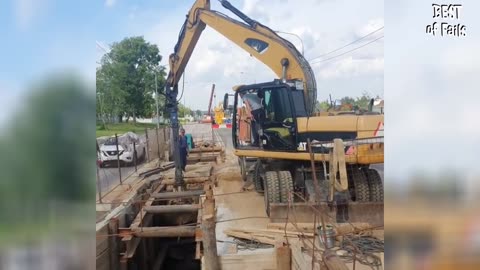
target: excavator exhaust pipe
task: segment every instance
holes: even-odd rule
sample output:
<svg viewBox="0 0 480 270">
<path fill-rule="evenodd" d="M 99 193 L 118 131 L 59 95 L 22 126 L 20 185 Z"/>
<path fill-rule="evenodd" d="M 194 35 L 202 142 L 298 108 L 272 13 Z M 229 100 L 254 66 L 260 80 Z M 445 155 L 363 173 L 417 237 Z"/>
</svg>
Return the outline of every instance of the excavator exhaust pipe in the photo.
<svg viewBox="0 0 480 270">
<path fill-rule="evenodd" d="M 289 63 L 289 60 L 287 58 L 283 58 L 281 61 L 282 69 L 282 80 L 285 84 L 286 80 L 286 74 Z"/>
</svg>

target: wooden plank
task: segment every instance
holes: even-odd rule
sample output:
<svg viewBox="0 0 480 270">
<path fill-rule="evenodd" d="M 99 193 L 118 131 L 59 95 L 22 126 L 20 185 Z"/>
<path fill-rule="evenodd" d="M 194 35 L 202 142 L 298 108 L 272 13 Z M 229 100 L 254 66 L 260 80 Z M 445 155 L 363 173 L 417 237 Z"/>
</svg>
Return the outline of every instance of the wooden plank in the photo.
<svg viewBox="0 0 480 270">
<path fill-rule="evenodd" d="M 109 270 L 111 269 L 110 264 L 109 249 L 106 249 L 101 253 L 96 256 L 96 269 L 103 270 Z"/>
<path fill-rule="evenodd" d="M 199 204 L 195 204 L 191 205 L 165 205 L 145 206 L 144 208 L 147 213 L 155 214 L 174 213 L 197 212 L 199 208 Z"/>
<path fill-rule="evenodd" d="M 292 258 L 291 262 L 292 268 L 294 270 L 321 270 L 321 268 L 318 262 L 315 262 L 313 269 L 312 268 L 312 259 L 311 252 L 304 251 L 302 250 L 303 246 L 302 242 L 299 240 L 293 240 L 295 241 L 290 240 L 289 243 L 290 243 L 290 247 L 292 251 Z M 306 244 L 309 241 L 305 241 Z"/>
<path fill-rule="evenodd" d="M 184 178 L 185 183 L 188 184 L 203 183 L 210 180 L 210 177 L 196 177 L 194 178 Z M 162 180 L 162 184 L 167 185 L 174 185 L 175 183 L 175 179 L 173 178 L 164 178 L 166 179 Z"/>
<path fill-rule="evenodd" d="M 120 253 L 119 244 L 119 239 L 117 235 L 118 233 L 118 219 L 111 219 L 108 226 L 109 228 L 109 234 L 111 235 L 109 238 L 109 245 L 110 261 L 110 265 L 112 269 L 118 269 L 119 267 L 119 257 Z"/>
<path fill-rule="evenodd" d="M 146 212 L 142 207 L 132 223 L 131 222 L 130 228 L 136 228 L 141 226 L 139 225 L 148 225 L 148 222 L 142 221 L 146 216 L 151 218 L 149 214 L 148 216 Z M 153 193 L 152 194 L 152 195 L 159 192 L 165 188 L 165 185 L 161 184 L 155 188 Z M 150 196 L 150 198 L 145 202 L 144 206 L 151 206 L 153 203 L 155 199 L 154 197 Z"/>
<path fill-rule="evenodd" d="M 248 233 L 256 233 L 263 234 L 278 235 L 276 234 L 291 236 L 297 236 L 301 235 L 305 236 L 312 237 L 314 236 L 313 229 L 312 232 L 303 232 L 293 231 L 287 230 L 286 232 L 282 229 L 259 229 L 247 228 L 243 229 L 237 228 L 229 228 L 229 230 L 236 231 L 238 231 Z"/>
<path fill-rule="evenodd" d="M 198 234 L 198 229 L 197 232 L 195 236 L 196 246 L 195 259 L 200 260 L 202 257 L 201 245 L 203 236 L 199 233 Z M 203 212 L 202 208 L 200 208 L 197 215 L 197 224 L 200 224 L 202 219 L 203 213 Z M 205 200 L 205 196 L 201 196 L 200 199 L 200 203 L 202 206 Z"/>
<path fill-rule="evenodd" d="M 170 192 L 155 193 L 151 194 L 151 197 L 157 199 L 171 199 L 186 198 L 197 197 L 206 193 L 205 192 L 204 190 L 190 190 L 190 191 Z"/>
<path fill-rule="evenodd" d="M 108 249 L 108 224 L 105 224 L 101 229 L 96 232 L 96 255 L 98 256 Z"/>
<path fill-rule="evenodd" d="M 294 270 L 311 270 L 311 265 L 308 264 L 301 249 L 301 247 L 298 242 L 294 243 L 290 242 L 290 246 L 292 251 L 291 268 Z"/>
<path fill-rule="evenodd" d="M 215 146 L 217 147 L 204 147 L 194 148 L 189 151 L 189 153 L 202 153 L 215 152 L 219 152 L 223 151 L 223 148 L 219 146 Z"/>
<path fill-rule="evenodd" d="M 144 210 L 142 206 L 139 212 L 130 226 L 130 230 L 138 228 L 142 225 L 149 225 L 152 219 L 151 214 L 147 214 L 145 210 Z M 128 259 L 132 258 L 135 254 L 139 244 L 140 244 L 140 239 L 136 237 L 128 237 L 121 240 L 125 241 L 127 249 L 124 259 Z M 154 187 L 155 192 L 159 192 L 165 188 L 165 185 L 158 184 L 158 186 Z M 155 199 L 151 197 L 145 202 L 145 206 L 151 206 Z"/>
<path fill-rule="evenodd" d="M 266 270 L 270 270 L 277 269 L 275 256 L 274 252 L 266 252 L 262 253 L 239 255 L 238 254 L 232 255 L 227 255 L 219 256 L 220 265 L 222 269 L 235 270 L 260 270 L 258 269 Z"/>
<path fill-rule="evenodd" d="M 126 251 L 124 257 L 124 258 L 129 259 L 133 257 L 135 255 L 136 251 L 137 248 L 139 244 L 141 239 L 136 237 L 134 237 L 131 241 L 127 241 L 126 244 Z"/>
<path fill-rule="evenodd" d="M 251 234 L 243 232 L 236 231 L 232 231 L 227 229 L 228 230 L 224 230 L 224 233 L 229 236 L 245 239 L 250 240 L 259 241 L 257 242 L 273 245 L 275 245 L 275 237 L 270 236 L 258 236 Z"/>
<path fill-rule="evenodd" d="M 373 225 L 369 223 L 351 223 L 353 224 L 345 223 L 339 224 L 328 224 L 333 226 L 338 234 L 345 234 L 354 233 L 362 231 L 372 229 Z M 313 236 L 314 228 L 314 223 L 299 223 L 295 224 L 298 227 L 298 231 L 294 224 L 288 223 L 287 226 L 287 233 L 295 233 L 300 236 L 303 232 L 305 236 Z M 277 230 L 283 232 L 285 224 L 283 223 L 269 223 L 266 227 L 270 230 Z"/>
<path fill-rule="evenodd" d="M 187 160 L 187 165 L 188 163 L 197 162 L 214 161 L 216 161 L 217 157 L 218 156 L 209 156 L 205 157 L 188 157 Z"/>
<path fill-rule="evenodd" d="M 291 223 L 288 223 L 287 225 L 287 229 L 288 231 L 305 232 L 313 232 L 314 223 L 295 223 L 295 225 Z M 267 229 L 276 230 L 284 230 L 285 226 L 285 223 L 278 222 L 280 223 L 271 223 L 267 224 Z"/>
<path fill-rule="evenodd" d="M 201 221 L 202 239 L 204 250 L 204 257 L 205 265 L 206 269 L 219 270 L 221 269 L 220 266 L 217 253 L 217 247 L 216 234 L 215 225 L 216 227 L 215 218 L 215 201 L 213 197 L 213 191 L 210 183 L 207 183 L 204 188 L 205 188 L 205 199 L 202 205 L 202 212 L 203 212 Z"/>
<path fill-rule="evenodd" d="M 290 270 L 291 268 L 291 249 L 287 246 L 283 246 L 279 247 L 276 247 L 276 258 L 277 270 Z"/>
<path fill-rule="evenodd" d="M 164 227 L 148 227 L 138 228 L 132 229 L 132 233 L 137 237 L 147 238 L 154 237 L 195 237 L 195 232 L 196 226 L 166 226 Z"/>
</svg>

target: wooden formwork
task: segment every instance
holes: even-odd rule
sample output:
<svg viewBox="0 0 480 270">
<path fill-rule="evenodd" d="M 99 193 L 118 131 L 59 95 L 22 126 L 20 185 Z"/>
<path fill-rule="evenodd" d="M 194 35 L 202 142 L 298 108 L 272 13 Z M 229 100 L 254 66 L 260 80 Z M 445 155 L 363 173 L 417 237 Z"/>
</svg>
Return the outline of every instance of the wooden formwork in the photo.
<svg viewBox="0 0 480 270">
<path fill-rule="evenodd" d="M 216 257 L 211 253 L 212 247 L 216 243 L 216 239 L 210 236 L 215 236 L 215 217 L 212 187 L 214 180 L 211 176 L 213 166 L 209 163 L 202 163 L 197 165 L 189 165 L 185 174 L 187 185 L 186 190 L 178 191 L 173 188 L 174 182 L 172 170 L 164 172 L 160 175 L 144 173 L 144 180 L 152 185 L 138 200 L 133 202 L 128 212 L 136 212 L 130 225 L 120 224 L 116 218 L 111 218 L 104 228 L 96 233 L 102 236 L 97 238 L 97 269 L 119 269 L 126 270 L 135 268 L 142 269 L 159 269 L 167 255 L 168 246 L 162 246 L 157 251 L 152 241 L 156 239 L 181 238 L 185 239 L 192 238 L 196 243 L 196 256 L 198 260 L 207 257 L 212 269 L 220 269 L 215 267 Z M 178 224 L 170 224 L 166 226 L 159 226 L 154 224 L 155 217 L 168 218 L 178 222 Z M 195 215 L 195 224 L 184 224 L 181 220 L 184 214 Z M 203 249 L 206 245 L 209 248 Z"/>
</svg>

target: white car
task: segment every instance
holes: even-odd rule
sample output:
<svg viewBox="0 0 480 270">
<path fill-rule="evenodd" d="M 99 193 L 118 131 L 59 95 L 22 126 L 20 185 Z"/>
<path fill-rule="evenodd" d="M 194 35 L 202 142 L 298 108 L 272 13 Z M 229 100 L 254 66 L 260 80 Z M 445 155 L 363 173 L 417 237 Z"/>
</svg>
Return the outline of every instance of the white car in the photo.
<svg viewBox="0 0 480 270">
<path fill-rule="evenodd" d="M 118 149 L 119 155 L 117 155 L 117 148 L 116 141 L 115 137 L 110 137 L 106 139 L 104 143 L 100 146 L 99 159 L 100 167 L 104 167 L 111 164 L 117 166 L 117 160 L 119 157 L 120 165 L 130 165 L 130 166 L 134 164 L 134 159 L 133 142 L 135 142 L 135 146 L 137 154 L 137 164 L 144 160 L 146 153 L 145 148 L 145 144 L 141 141 L 139 136 L 132 132 L 127 133 L 118 137 Z"/>
</svg>

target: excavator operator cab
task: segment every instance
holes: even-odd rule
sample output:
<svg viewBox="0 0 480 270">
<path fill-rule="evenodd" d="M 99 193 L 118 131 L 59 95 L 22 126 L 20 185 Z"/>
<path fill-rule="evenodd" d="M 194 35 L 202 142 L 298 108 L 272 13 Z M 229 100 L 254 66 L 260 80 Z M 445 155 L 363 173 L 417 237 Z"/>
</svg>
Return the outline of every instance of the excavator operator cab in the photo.
<svg viewBox="0 0 480 270">
<path fill-rule="evenodd" d="M 297 139 L 297 127 L 296 118 L 306 116 L 304 94 L 302 90 L 297 90 L 294 85 L 281 82 L 277 80 L 272 82 L 241 86 L 236 88 L 236 92 L 234 96 L 234 106 L 235 110 L 232 129 L 233 139 L 234 145 L 236 149 L 261 149 L 269 151 L 296 151 Z"/>
</svg>

